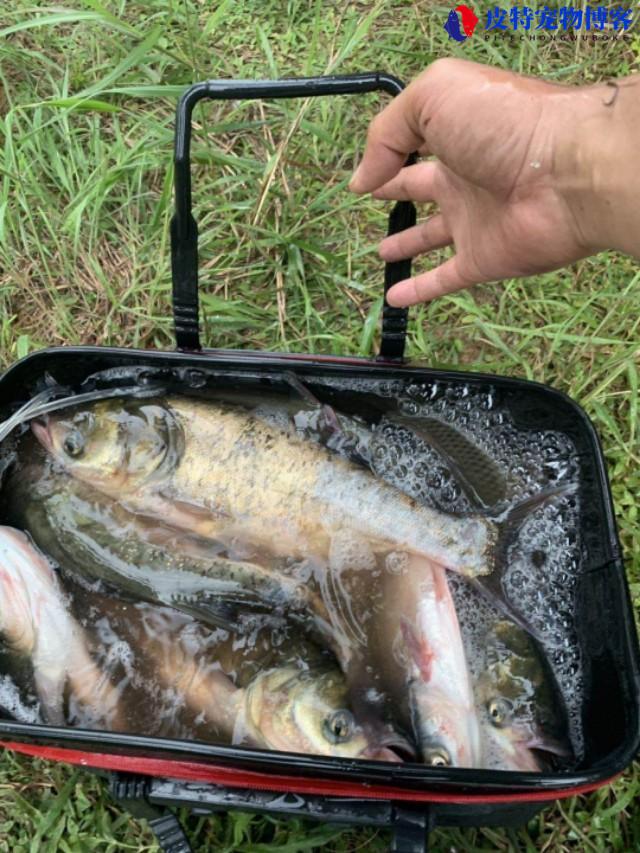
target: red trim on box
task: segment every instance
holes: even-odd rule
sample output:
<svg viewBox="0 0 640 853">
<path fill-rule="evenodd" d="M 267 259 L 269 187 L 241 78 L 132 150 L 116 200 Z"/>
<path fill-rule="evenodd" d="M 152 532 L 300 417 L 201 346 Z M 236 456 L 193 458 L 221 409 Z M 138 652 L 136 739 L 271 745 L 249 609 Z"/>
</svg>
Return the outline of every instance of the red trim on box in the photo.
<svg viewBox="0 0 640 853">
<path fill-rule="evenodd" d="M 547 802 L 592 791 L 612 782 L 619 774 L 603 781 L 552 791 L 540 791 L 487 794 L 470 794 L 406 790 L 401 788 L 322 779 L 314 780 L 299 776 L 272 775 L 220 766 L 192 762 L 89 752 L 53 747 L 8 742 L 1 745 L 30 756 L 98 769 L 129 772 L 142 775 L 187 781 L 217 784 L 235 788 L 317 795 L 359 797 L 365 799 L 375 799 L 458 804 L 493 804 L 523 802 Z"/>
</svg>

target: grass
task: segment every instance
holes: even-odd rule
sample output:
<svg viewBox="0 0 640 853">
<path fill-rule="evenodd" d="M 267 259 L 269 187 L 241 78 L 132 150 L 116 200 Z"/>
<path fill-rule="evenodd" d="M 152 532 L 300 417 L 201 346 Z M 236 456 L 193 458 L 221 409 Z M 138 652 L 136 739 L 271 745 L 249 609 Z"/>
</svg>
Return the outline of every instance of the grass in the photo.
<svg viewBox="0 0 640 853">
<path fill-rule="evenodd" d="M 305 0 L 203 3 L 196 0 L 84 1 L 53 6 L 17 0 L 0 11 L 0 358 L 4 366 L 32 350 L 53 343 L 90 343 L 172 348 L 168 230 L 171 207 L 173 110 L 184 85 L 208 77 L 268 77 L 386 69 L 408 80 L 434 58 L 451 54 L 568 82 L 594 81 L 637 71 L 640 37 L 571 43 L 552 38 L 479 34 L 461 47 L 449 42 L 442 28 L 448 9 L 425 0 L 334 4 Z M 210 346 L 374 354 L 383 274 L 374 246 L 384 227 L 384 206 L 343 192 L 378 98 L 358 99 L 207 105 L 197 108 L 194 147 L 194 198 L 200 225 L 205 338 Z M 410 355 L 428 364 L 511 374 L 552 383 L 583 403 L 603 438 L 635 607 L 640 609 L 640 544 L 637 497 L 640 492 L 640 421 L 638 412 L 640 273 L 633 259 L 604 254 L 557 273 L 464 292 L 411 312 Z M 117 811 L 97 779 L 84 772 L 4 754 L 0 758 L 0 851 L 153 850 L 153 840 L 142 824 Z M 433 839 L 435 851 L 640 850 L 640 771 L 637 766 L 609 788 L 552 806 L 521 830 L 437 830 Z M 381 835 L 236 815 L 206 819 L 183 816 L 194 845 L 204 851 L 384 850 L 388 839 Z"/>
</svg>

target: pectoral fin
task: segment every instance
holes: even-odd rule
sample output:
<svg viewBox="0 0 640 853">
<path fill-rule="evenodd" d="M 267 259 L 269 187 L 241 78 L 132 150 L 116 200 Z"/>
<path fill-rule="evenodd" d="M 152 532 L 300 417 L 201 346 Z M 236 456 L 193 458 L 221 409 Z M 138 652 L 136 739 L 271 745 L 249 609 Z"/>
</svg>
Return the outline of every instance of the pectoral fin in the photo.
<svg viewBox="0 0 640 853">
<path fill-rule="evenodd" d="M 170 496 L 166 496 L 159 492 L 148 492 L 141 501 L 138 494 L 134 507 L 123 501 L 123 505 L 129 511 L 139 515 L 162 519 L 164 525 L 178 529 L 208 539 L 221 539 L 232 525 L 232 519 L 215 507 L 211 508 L 202 504 L 177 500 Z"/>
<path fill-rule="evenodd" d="M 163 603 L 175 608 L 211 627 L 232 631 L 236 630 L 243 613 L 255 612 L 266 613 L 270 612 L 272 608 L 258 596 L 247 590 L 239 589 L 233 592 L 226 590 L 223 594 L 218 594 L 213 590 L 203 590 L 188 594 L 174 593 L 163 597 Z"/>
</svg>

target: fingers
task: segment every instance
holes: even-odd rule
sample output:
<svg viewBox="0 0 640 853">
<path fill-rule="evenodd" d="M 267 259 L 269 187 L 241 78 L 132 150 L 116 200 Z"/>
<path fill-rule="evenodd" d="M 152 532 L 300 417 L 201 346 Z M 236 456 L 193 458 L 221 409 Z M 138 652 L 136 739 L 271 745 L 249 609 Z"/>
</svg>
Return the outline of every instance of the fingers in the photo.
<svg viewBox="0 0 640 853">
<path fill-rule="evenodd" d="M 409 154 L 422 146 L 424 140 L 419 124 L 419 117 L 416 107 L 416 101 L 411 85 L 388 105 L 370 124 L 366 145 L 362 160 L 353 176 L 349 185 L 350 189 L 357 193 L 370 192 L 390 180 L 403 166 Z"/>
<path fill-rule="evenodd" d="M 401 168 L 396 176 L 373 192 L 373 198 L 387 200 L 409 200 L 417 202 L 428 202 L 436 200 L 436 184 L 438 180 L 441 168 L 440 164 L 434 161 L 429 161 Z"/>
<path fill-rule="evenodd" d="M 445 223 L 441 214 L 437 214 L 415 226 L 386 238 L 380 243 L 379 252 L 382 259 L 389 262 L 410 258 L 427 251 L 449 245 L 453 242 L 452 235 Z"/>
<path fill-rule="evenodd" d="M 396 284 L 387 292 L 387 299 L 390 305 L 397 307 L 404 307 L 423 302 L 466 288 L 483 280 L 462 273 L 458 256 L 455 256 L 439 266 L 427 272 Z"/>
</svg>

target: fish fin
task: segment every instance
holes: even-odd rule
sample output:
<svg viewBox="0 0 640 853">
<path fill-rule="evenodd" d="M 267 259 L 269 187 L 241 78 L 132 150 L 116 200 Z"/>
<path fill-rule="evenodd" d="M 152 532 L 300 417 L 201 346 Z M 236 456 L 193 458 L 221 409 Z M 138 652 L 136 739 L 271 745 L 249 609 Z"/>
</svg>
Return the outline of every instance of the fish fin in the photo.
<svg viewBox="0 0 640 853">
<path fill-rule="evenodd" d="M 334 574 L 323 563 L 314 568 L 314 573 L 319 589 L 319 594 L 323 612 L 317 614 L 313 623 L 320 635 L 325 634 L 333 651 L 343 660 L 350 660 L 356 647 L 360 646 L 360 641 L 354 631 L 353 625 L 345 615 L 342 605 L 342 600 Z"/>
<path fill-rule="evenodd" d="M 201 590 L 195 593 L 173 594 L 163 598 L 164 603 L 181 611 L 210 626 L 227 630 L 236 630 L 243 615 L 249 613 L 265 615 L 271 615 L 274 609 L 273 604 L 256 593 L 238 588 L 234 590 L 225 590 L 217 593 L 212 589 Z"/>
<path fill-rule="evenodd" d="M 440 566 L 434 565 L 431 572 L 432 580 L 432 585 L 437 603 L 449 600 L 449 589 L 446 576 L 446 570 L 442 569 Z"/>
<path fill-rule="evenodd" d="M 499 532 L 493 557 L 493 571 L 489 574 L 469 579 L 477 591 L 481 594 L 505 616 L 538 641 L 542 640 L 540 634 L 526 617 L 508 597 L 504 585 L 504 568 L 508 562 L 508 552 L 523 526 L 532 513 L 552 500 L 573 494 L 577 491 L 577 484 L 568 483 L 543 490 L 507 508 L 499 516 L 492 518 Z"/>
<path fill-rule="evenodd" d="M 318 412 L 317 430 L 320 436 L 320 443 L 330 449 L 335 450 L 336 446 L 344 448 L 352 444 L 338 413 L 331 405 L 320 401 L 300 379 L 291 371 L 287 371 L 284 375 L 285 380 L 299 395 L 304 401 Z M 363 467 L 370 468 L 369 461 L 353 446 L 349 451 L 349 457 L 350 461 Z"/>
<path fill-rule="evenodd" d="M 302 381 L 298 377 L 293 371 L 285 371 L 282 375 L 282 377 L 288 386 L 289 385 L 300 397 L 303 400 L 314 408 L 321 408 L 322 404 L 318 399 Z"/>
<path fill-rule="evenodd" d="M 431 647 L 425 637 L 419 637 L 415 629 L 406 617 L 401 618 L 401 630 L 405 645 L 410 655 L 412 661 L 417 668 L 420 674 L 421 680 L 427 684 L 430 680 L 432 675 L 432 671 L 435 655 Z"/>
<path fill-rule="evenodd" d="M 159 492 L 144 495 L 143 501 L 139 507 L 131 507 L 123 500 L 123 507 L 137 515 L 161 518 L 165 526 L 175 528 L 179 530 L 191 530 L 206 538 L 219 538 L 229 526 L 231 518 L 215 508 L 210 508 L 203 505 L 184 501 L 178 501 Z"/>
<path fill-rule="evenodd" d="M 287 371 L 282 375 L 288 385 L 295 390 L 298 395 L 310 406 L 320 411 L 322 416 L 322 426 L 330 432 L 343 433 L 342 425 L 339 417 L 335 409 L 330 405 L 321 402 L 313 393 L 296 375 L 293 371 Z"/>
<path fill-rule="evenodd" d="M 238 609 L 235 603 L 224 600 L 205 594 L 177 595 L 169 595 L 163 603 L 183 612 L 210 627 L 232 631 L 237 627 L 238 619 Z"/>
<path fill-rule="evenodd" d="M 331 539 L 328 564 L 318 566 L 314 573 L 319 585 L 321 598 L 327 616 L 336 631 L 354 647 L 367 645 L 367 637 L 355 616 L 352 606 L 353 594 L 345 574 L 351 570 L 358 571 L 358 562 L 368 563 L 367 568 L 375 568 L 375 558 L 368 546 L 367 540 L 338 531 Z M 353 551 L 357 552 L 362 549 L 359 560 L 354 558 Z"/>
<path fill-rule="evenodd" d="M 461 432 L 449 424 L 436 418 L 426 417 L 417 418 L 399 413 L 389 413 L 384 419 L 409 430 L 428 445 L 440 456 L 469 501 L 477 509 L 486 511 L 504 501 L 506 494 L 506 477 L 494 460 Z M 473 460 L 473 464 L 469 464 L 469 459 Z"/>
<path fill-rule="evenodd" d="M 540 633 L 524 615 L 508 599 L 503 586 L 502 572 L 495 572 L 490 575 L 471 578 L 465 578 L 489 604 L 496 608 L 509 622 L 513 623 L 539 642 L 542 638 Z"/>
<path fill-rule="evenodd" d="M 328 571 L 327 576 L 329 584 L 332 588 L 332 602 L 338 613 L 338 622 L 335 627 L 342 630 L 346 636 L 351 636 L 351 641 L 357 646 L 367 644 L 367 637 L 356 621 L 351 604 L 351 597 L 348 591 L 346 590 L 339 572 Z"/>
<path fill-rule="evenodd" d="M 184 512 L 207 518 L 214 517 L 221 520 L 228 520 L 233 517 L 221 507 L 217 505 L 212 505 L 212 503 L 197 503 L 186 501 L 182 501 L 160 492 L 161 497 L 182 512 Z"/>
<path fill-rule="evenodd" d="M 576 482 L 569 482 L 542 490 L 508 507 L 498 515 L 494 515 L 491 519 L 497 525 L 498 535 L 494 556 L 495 565 L 505 565 L 508 554 L 508 549 L 512 545 L 524 524 L 534 512 L 551 501 L 576 493 L 578 488 Z"/>
<path fill-rule="evenodd" d="M 516 532 L 520 529 L 531 513 L 555 498 L 575 494 L 579 488 L 576 482 L 568 482 L 544 489 L 514 504 L 510 505 L 499 514 L 493 514 L 493 520 L 502 526 Z"/>
</svg>

